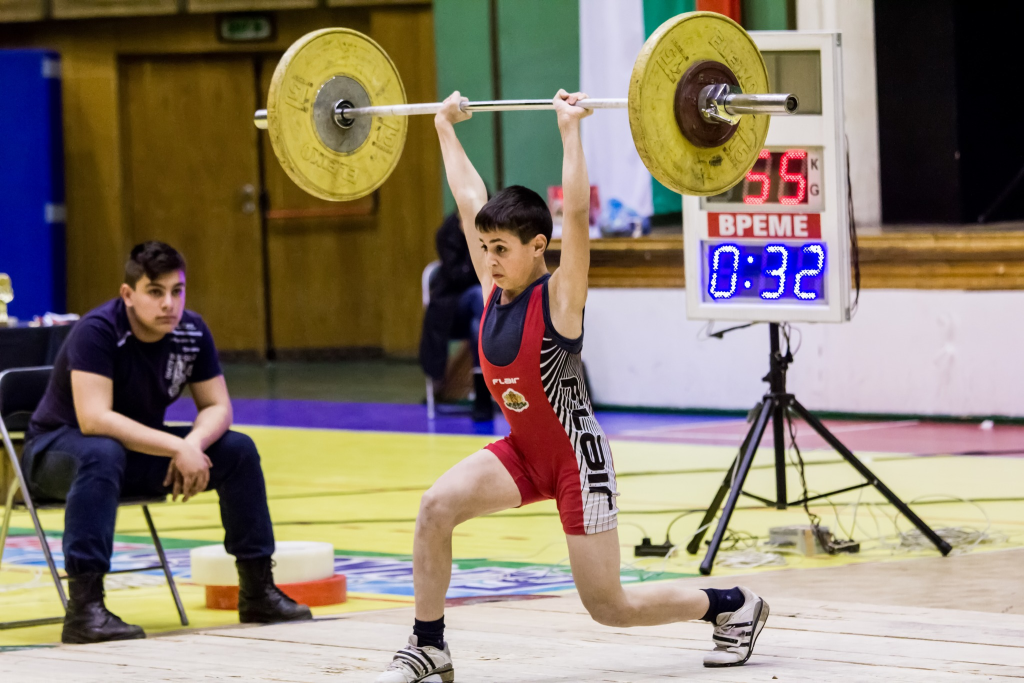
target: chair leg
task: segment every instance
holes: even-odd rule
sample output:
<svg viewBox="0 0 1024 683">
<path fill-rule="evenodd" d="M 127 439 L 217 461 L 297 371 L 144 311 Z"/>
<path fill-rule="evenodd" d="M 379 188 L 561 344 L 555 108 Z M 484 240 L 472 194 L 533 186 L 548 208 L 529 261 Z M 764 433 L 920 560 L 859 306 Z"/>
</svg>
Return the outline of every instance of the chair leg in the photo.
<svg viewBox="0 0 1024 683">
<path fill-rule="evenodd" d="M 433 383 L 432 379 L 428 376 L 426 379 L 426 389 L 427 411 L 428 420 L 435 420 L 435 403 Z"/>
<path fill-rule="evenodd" d="M 0 530 L 0 565 L 1 567 L 4 553 L 5 545 L 8 534 L 13 505 L 14 498 L 18 489 L 19 484 L 16 478 L 11 484 L 6 499 L 4 516 Z"/>
<path fill-rule="evenodd" d="M 148 506 L 143 505 L 142 508 L 148 527 L 164 573 L 173 597 L 181 622 L 184 627 L 189 625 L 184 607 L 179 594 L 177 588 L 173 575 L 171 571 L 161 542 L 154 526 Z"/>
<path fill-rule="evenodd" d="M 65 611 L 67 610 L 68 600 L 62 584 L 62 579 L 55 563 L 45 532 L 42 527 L 35 506 L 31 502 L 28 493 L 24 492 L 26 507 L 30 515 L 46 561 L 57 591 Z"/>
</svg>

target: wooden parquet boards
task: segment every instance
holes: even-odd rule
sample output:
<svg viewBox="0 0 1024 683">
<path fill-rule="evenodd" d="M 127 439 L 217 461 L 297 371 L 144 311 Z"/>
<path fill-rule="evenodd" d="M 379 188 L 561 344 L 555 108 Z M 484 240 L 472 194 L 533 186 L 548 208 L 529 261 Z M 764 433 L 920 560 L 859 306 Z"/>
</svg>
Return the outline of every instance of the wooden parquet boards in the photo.
<svg viewBox="0 0 1024 683">
<path fill-rule="evenodd" d="M 754 681 L 824 682 L 833 681 L 961 683 L 1024 678 L 1024 615 L 789 599 L 775 600 L 767 627 L 748 666 L 726 669 L 705 669 L 701 663 L 703 652 L 711 647 L 709 625 L 697 622 L 631 629 L 606 628 L 591 621 L 575 594 L 540 600 L 483 604 L 448 609 L 446 622 L 460 683 L 563 681 L 634 683 L 677 680 L 737 682 Z M 352 615 L 312 622 L 261 627 L 230 627 L 122 643 L 17 651 L 0 654 L 0 679 L 23 681 L 248 681 L 327 682 L 372 681 L 407 638 L 413 617 L 410 608 Z"/>
</svg>

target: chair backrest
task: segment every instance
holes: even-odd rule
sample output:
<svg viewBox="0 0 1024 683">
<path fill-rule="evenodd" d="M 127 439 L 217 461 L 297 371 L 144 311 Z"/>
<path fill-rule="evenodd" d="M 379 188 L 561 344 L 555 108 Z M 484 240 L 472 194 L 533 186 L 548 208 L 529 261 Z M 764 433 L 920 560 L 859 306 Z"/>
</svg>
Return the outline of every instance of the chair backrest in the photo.
<svg viewBox="0 0 1024 683">
<path fill-rule="evenodd" d="M 44 396 L 53 368 L 49 366 L 10 369 L 0 373 L 0 417 L 8 431 L 24 431 L 34 411 Z"/>
<path fill-rule="evenodd" d="M 429 263 L 424 269 L 421 280 L 422 294 L 422 304 L 425 309 L 429 305 L 430 297 L 430 284 L 435 274 L 441 265 L 441 260 L 436 260 Z"/>
</svg>

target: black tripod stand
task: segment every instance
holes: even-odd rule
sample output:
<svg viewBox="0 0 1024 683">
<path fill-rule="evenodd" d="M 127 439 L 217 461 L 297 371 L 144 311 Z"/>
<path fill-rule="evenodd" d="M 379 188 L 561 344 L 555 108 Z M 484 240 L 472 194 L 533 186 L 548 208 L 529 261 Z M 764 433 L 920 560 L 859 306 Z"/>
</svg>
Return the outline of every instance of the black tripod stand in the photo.
<svg viewBox="0 0 1024 683">
<path fill-rule="evenodd" d="M 945 557 L 952 547 L 941 538 L 883 483 L 811 413 L 794 396 L 786 391 L 786 372 L 793 358 L 788 349 L 786 355 L 781 355 L 778 323 L 771 323 L 769 327 L 771 351 L 769 373 L 764 379 L 771 387 L 754 411 L 754 418 L 736 457 L 699 527 L 700 531 L 693 537 L 687 548 L 689 554 L 696 554 L 707 530 L 728 493 L 728 498 L 704 560 L 700 566 L 701 575 L 709 575 L 738 500 L 741 493 L 767 505 L 782 509 L 872 485 L 934 544 Z M 809 425 L 855 469 L 868 481 L 861 484 L 787 503 L 784 423 L 788 411 L 792 411 Z M 748 493 L 742 490 L 757 450 L 770 418 L 773 425 L 776 484 L 776 500 L 771 500 Z"/>
</svg>

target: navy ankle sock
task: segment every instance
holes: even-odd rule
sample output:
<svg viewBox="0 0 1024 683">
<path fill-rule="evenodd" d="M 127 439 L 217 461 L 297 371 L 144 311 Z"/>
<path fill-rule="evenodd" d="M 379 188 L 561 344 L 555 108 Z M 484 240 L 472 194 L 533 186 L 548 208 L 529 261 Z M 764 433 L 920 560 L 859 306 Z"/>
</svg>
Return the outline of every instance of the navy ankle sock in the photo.
<svg viewBox="0 0 1024 683">
<path fill-rule="evenodd" d="M 417 643 L 419 647 L 431 646 L 439 649 L 443 649 L 444 623 L 443 615 L 440 619 L 433 621 L 422 621 L 414 618 L 414 625 L 413 632 L 417 639 Z"/>
<path fill-rule="evenodd" d="M 712 623 L 716 623 L 716 619 L 720 614 L 733 612 L 741 608 L 745 601 L 745 597 L 738 587 L 726 590 L 716 589 L 701 589 L 708 595 L 709 601 L 709 609 L 701 619 Z"/>
</svg>

